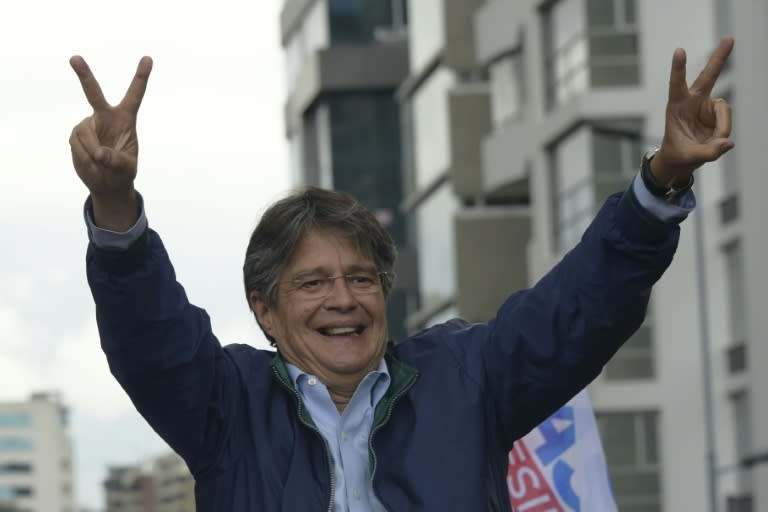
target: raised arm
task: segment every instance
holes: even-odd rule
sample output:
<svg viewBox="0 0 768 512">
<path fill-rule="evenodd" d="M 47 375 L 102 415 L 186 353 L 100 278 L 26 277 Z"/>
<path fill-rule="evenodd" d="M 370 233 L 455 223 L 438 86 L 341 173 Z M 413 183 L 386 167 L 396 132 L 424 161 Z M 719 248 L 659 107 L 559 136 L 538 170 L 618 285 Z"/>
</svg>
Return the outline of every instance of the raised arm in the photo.
<svg viewBox="0 0 768 512">
<path fill-rule="evenodd" d="M 136 120 L 152 66 L 151 58 L 142 58 L 126 94 L 118 106 L 109 105 L 86 62 L 78 55 L 70 60 L 94 113 L 74 127 L 70 139 L 73 162 L 78 175 L 90 192 L 92 221 L 99 229 L 98 239 L 88 221 L 92 240 L 86 258 L 88 280 L 94 300 L 101 344 L 112 372 L 141 414 L 161 437 L 186 460 L 196 476 L 224 458 L 220 457 L 225 442 L 233 445 L 225 436 L 239 388 L 235 385 L 237 373 L 212 332 L 208 315 L 202 310 L 190 304 L 182 286 L 177 282 L 173 268 L 159 236 L 139 221 L 138 195 L 133 187 L 137 171 L 138 144 Z M 104 230 L 116 232 L 105 238 Z"/>
<path fill-rule="evenodd" d="M 106 101 L 98 83 L 85 60 L 79 56 L 74 56 L 69 61 L 79 79 L 86 97 L 94 112 L 74 127 L 70 137 L 73 164 L 78 175 L 91 193 L 94 221 L 98 227 L 119 232 L 127 231 L 137 220 L 137 200 L 133 182 L 137 173 L 138 139 L 136 131 L 136 119 L 152 67 L 152 59 L 144 56 L 140 61 L 133 79 L 122 101 L 114 107 Z"/>
<path fill-rule="evenodd" d="M 652 288 L 671 262 L 677 246 L 680 229 L 676 222 L 662 220 L 653 215 L 631 187 L 626 192 L 609 198 L 578 244 L 545 276 L 532 288 L 512 295 L 502 306 L 493 321 L 470 328 L 473 343 L 458 344 L 468 338 L 464 333 L 456 337 L 456 351 L 467 363 L 468 374 L 476 379 L 494 401 L 496 411 L 510 448 L 513 442 L 558 409 L 594 379 L 613 355 L 643 322 Z M 684 185 L 702 163 L 716 160 L 735 145 L 730 138 L 731 109 L 724 101 L 710 98 L 710 93 L 733 47 L 733 40 L 725 37 L 689 90 L 685 80 L 685 53 L 680 48 L 674 52 L 667 109 L 665 134 L 661 148 L 650 164 L 657 183 L 666 186 Z"/>
</svg>

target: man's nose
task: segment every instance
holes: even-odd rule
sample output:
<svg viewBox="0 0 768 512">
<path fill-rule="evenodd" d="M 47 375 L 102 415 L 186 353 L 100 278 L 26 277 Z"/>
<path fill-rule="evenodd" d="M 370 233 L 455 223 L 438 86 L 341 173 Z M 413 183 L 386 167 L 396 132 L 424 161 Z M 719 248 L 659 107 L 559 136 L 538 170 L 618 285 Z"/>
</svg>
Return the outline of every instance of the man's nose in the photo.
<svg viewBox="0 0 768 512">
<path fill-rule="evenodd" d="M 347 308 L 356 304 L 356 299 L 348 283 L 344 276 L 339 276 L 331 281 L 331 286 L 327 296 L 325 298 L 326 307 L 336 307 Z"/>
</svg>

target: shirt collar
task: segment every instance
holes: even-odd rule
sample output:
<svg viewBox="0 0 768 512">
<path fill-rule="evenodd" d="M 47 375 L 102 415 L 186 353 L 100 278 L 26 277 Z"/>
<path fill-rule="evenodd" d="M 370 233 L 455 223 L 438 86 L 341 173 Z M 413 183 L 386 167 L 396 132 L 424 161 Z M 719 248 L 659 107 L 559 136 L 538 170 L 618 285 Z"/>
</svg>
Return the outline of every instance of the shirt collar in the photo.
<svg viewBox="0 0 768 512">
<path fill-rule="evenodd" d="M 370 402 L 373 407 L 379 402 L 386 392 L 389 386 L 391 380 L 388 368 L 384 357 L 382 357 L 376 370 L 372 371 L 363 378 L 358 386 L 358 389 L 363 386 L 370 386 Z M 316 377 L 303 371 L 288 361 L 285 361 L 285 365 L 295 387 L 303 396 L 303 394 L 301 382 L 306 382 L 309 378 Z"/>
</svg>

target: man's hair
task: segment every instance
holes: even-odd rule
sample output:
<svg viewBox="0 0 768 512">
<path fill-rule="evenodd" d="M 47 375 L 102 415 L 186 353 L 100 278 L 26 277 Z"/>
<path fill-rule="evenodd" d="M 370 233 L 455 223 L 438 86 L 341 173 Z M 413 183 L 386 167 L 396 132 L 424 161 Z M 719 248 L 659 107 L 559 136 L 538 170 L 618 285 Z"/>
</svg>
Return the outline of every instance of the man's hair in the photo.
<svg viewBox="0 0 768 512">
<path fill-rule="evenodd" d="M 363 256 L 374 261 L 377 271 L 386 273 L 381 277 L 384 296 L 388 297 L 392 289 L 394 280 L 393 269 L 397 253 L 392 238 L 370 211 L 365 208 L 351 196 L 345 193 L 312 187 L 306 187 L 276 202 L 265 212 L 251 236 L 246 252 L 243 271 L 245 294 L 249 304 L 251 294 L 256 291 L 264 303 L 272 309 L 277 305 L 279 279 L 303 237 L 309 230 L 317 228 L 330 230 L 351 240 Z M 275 340 L 260 326 L 271 343 L 275 347 Z"/>
</svg>

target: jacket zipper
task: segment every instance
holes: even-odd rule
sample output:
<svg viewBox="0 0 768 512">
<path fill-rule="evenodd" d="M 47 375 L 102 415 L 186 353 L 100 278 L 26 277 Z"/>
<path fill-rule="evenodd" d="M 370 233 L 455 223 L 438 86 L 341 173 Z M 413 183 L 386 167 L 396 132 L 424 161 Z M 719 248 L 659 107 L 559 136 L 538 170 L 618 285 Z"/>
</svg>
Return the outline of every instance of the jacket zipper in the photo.
<svg viewBox="0 0 768 512">
<path fill-rule="evenodd" d="M 370 477 L 372 493 L 385 510 L 387 510 L 383 502 L 379 497 L 374 486 L 374 478 L 377 466 L 377 457 L 372 445 L 374 436 L 390 419 L 395 404 L 410 388 L 417 376 L 413 376 L 409 382 L 396 394 L 393 397 L 390 403 L 385 416 L 380 423 L 373 428 L 369 436 L 368 445 L 373 460 Z"/>
<path fill-rule="evenodd" d="M 328 512 L 333 512 L 333 506 L 335 495 L 335 475 L 333 462 L 327 442 L 317 427 L 309 424 L 304 419 L 301 412 L 302 406 L 302 401 L 299 392 L 287 384 L 285 382 L 274 367 L 271 368 L 278 381 L 296 397 L 297 403 L 297 414 L 300 422 L 309 429 L 317 434 L 323 442 L 330 475 L 330 500 L 328 508 Z"/>
</svg>

